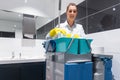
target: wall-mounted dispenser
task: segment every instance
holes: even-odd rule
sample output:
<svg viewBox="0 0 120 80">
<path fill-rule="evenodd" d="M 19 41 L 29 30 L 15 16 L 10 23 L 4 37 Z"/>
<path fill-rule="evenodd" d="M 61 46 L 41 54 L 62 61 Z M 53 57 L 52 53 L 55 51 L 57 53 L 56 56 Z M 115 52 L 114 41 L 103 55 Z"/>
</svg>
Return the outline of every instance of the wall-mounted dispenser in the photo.
<svg viewBox="0 0 120 80">
<path fill-rule="evenodd" d="M 35 19 L 34 15 L 23 14 L 23 29 L 22 27 L 23 31 L 22 29 L 23 33 L 23 38 L 25 38 L 30 39 L 28 38 L 33 39 L 35 38 L 36 31 L 35 24 Z"/>
</svg>

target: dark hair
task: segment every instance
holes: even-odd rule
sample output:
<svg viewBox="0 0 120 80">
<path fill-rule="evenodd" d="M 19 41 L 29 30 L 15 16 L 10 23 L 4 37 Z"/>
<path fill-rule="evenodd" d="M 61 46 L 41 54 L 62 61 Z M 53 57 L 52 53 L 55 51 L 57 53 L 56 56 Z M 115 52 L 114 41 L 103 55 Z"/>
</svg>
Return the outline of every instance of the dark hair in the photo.
<svg viewBox="0 0 120 80">
<path fill-rule="evenodd" d="M 70 6 L 75 6 L 77 10 L 77 5 L 74 3 L 69 3 L 69 5 L 68 5 L 66 10 L 67 12 Z"/>
</svg>

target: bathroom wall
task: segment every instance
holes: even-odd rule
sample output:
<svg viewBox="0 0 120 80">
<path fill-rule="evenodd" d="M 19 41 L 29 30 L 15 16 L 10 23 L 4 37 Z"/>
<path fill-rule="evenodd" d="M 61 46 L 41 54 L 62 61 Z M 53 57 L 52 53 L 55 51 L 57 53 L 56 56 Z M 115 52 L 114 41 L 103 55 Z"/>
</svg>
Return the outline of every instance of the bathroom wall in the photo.
<svg viewBox="0 0 120 80">
<path fill-rule="evenodd" d="M 30 44 L 33 44 L 33 43 L 28 43 L 29 45 L 27 45 L 27 43 L 26 43 L 26 46 L 25 45 L 23 47 L 22 42 L 24 41 L 22 39 L 17 39 L 17 38 L 0 38 L 0 44 L 1 46 L 0 46 L 0 59 L 10 59 L 12 57 L 12 53 L 14 53 L 15 54 L 15 58 L 19 58 L 19 56 L 21 54 L 21 58 L 27 58 L 27 59 L 30 59 L 30 58 L 45 58 L 45 51 L 43 47 L 42 44 L 44 42 L 44 40 L 31 40 L 31 39 L 28 39 L 28 40 L 26 39 L 26 42 L 34 42 L 34 45 L 30 45 Z"/>
<path fill-rule="evenodd" d="M 88 33 L 87 38 L 92 38 L 93 40 L 92 44 L 91 42 L 92 52 L 94 54 L 100 54 L 109 55 L 113 55 L 113 57 L 112 61 L 113 61 L 112 65 L 112 69 L 114 80 L 120 80 L 120 75 L 119 77 L 120 73 L 120 67 L 119 69 L 120 63 L 120 39 L 119 35 L 120 33 L 120 29 L 116 29 L 112 30 L 101 32 L 89 34 Z"/>
<path fill-rule="evenodd" d="M 112 30 L 101 32 L 89 34 L 88 33 L 88 37 L 93 39 L 92 45 L 93 49 L 95 47 L 104 47 L 104 52 L 111 52 L 120 53 L 120 39 L 119 35 L 120 33 L 120 29 L 116 29 Z"/>
</svg>

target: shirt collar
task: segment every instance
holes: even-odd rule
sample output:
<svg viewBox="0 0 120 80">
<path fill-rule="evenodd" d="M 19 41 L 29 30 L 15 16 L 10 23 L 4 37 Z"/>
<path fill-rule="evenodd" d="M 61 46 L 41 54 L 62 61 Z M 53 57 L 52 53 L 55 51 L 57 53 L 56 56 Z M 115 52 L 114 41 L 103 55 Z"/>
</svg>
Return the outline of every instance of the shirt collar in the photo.
<svg viewBox="0 0 120 80">
<path fill-rule="evenodd" d="M 72 27 L 70 27 L 67 21 L 66 19 L 65 24 L 68 28 L 72 29 L 76 27 L 76 24 L 75 21 Z"/>
</svg>

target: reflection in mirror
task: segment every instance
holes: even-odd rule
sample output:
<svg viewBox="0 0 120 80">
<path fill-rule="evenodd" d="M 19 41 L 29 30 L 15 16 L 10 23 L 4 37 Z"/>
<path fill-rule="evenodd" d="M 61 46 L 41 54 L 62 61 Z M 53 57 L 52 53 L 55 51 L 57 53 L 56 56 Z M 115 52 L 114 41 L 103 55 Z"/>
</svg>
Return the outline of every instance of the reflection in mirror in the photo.
<svg viewBox="0 0 120 80">
<path fill-rule="evenodd" d="M 115 29 L 120 28 L 120 16 L 119 18 L 120 14 L 119 15 L 120 11 L 120 9 L 119 11 L 120 7 L 119 0 L 111 0 L 113 1 L 109 0 L 87 0 L 87 5 L 88 9 L 87 7 L 88 11 L 87 9 L 88 13 L 88 18 L 87 16 L 88 20 L 88 33 L 94 33 L 106 31 Z"/>
<path fill-rule="evenodd" d="M 23 16 L 22 15 L 17 13 L 4 10 L 0 10 L 0 37 L 6 37 L 13 38 L 18 37 L 18 38 L 22 36 L 21 29 L 22 31 L 22 20 Z"/>
<path fill-rule="evenodd" d="M 40 34 L 36 34 L 37 30 L 38 30 L 49 22 L 50 22 L 50 19 L 48 17 L 44 17 L 31 15 L 18 13 L 10 11 L 2 10 L 0 10 L 0 37 L 16 38 L 25 39 L 37 39 L 35 38 L 39 39 L 38 38 L 41 39 L 39 36 L 40 36 L 42 35 Z M 32 35 L 29 35 L 29 33 L 35 34 L 31 36 Z M 26 33 L 28 34 L 23 34 Z M 45 30 L 44 32 L 46 32 Z"/>
<path fill-rule="evenodd" d="M 112 8 L 109 9 L 105 9 L 104 11 L 100 12 L 88 17 L 88 30 L 89 32 L 87 33 L 92 33 L 104 31 L 115 29 L 119 28 L 118 24 L 119 25 L 120 24 L 119 21 L 119 17 L 116 17 L 120 15 L 117 13 L 115 12 L 117 11 L 112 11 Z"/>
</svg>

